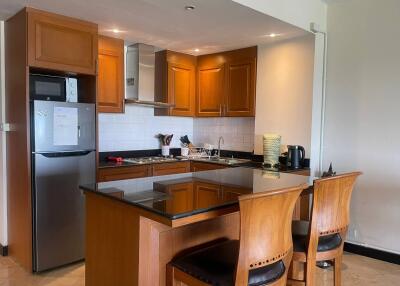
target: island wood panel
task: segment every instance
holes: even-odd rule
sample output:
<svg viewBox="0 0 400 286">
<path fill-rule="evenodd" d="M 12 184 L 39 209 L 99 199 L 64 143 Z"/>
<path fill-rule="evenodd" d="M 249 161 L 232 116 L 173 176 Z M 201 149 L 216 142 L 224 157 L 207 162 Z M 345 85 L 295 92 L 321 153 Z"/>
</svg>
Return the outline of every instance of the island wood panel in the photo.
<svg viewBox="0 0 400 286">
<path fill-rule="evenodd" d="M 209 163 L 192 161 L 191 164 L 191 172 L 194 172 L 212 170 L 228 168 L 226 165 L 217 164 L 213 163 Z"/>
<path fill-rule="evenodd" d="M 5 110 L 6 122 L 10 123 L 12 132 L 8 132 L 6 137 L 7 145 L 6 156 L 7 154 L 7 176 L 8 216 L 8 239 L 9 255 L 14 259 L 30 273 L 32 270 L 32 213 L 31 196 L 30 127 L 29 123 L 28 72 L 26 57 L 27 37 L 27 22 L 26 11 L 24 9 L 5 22 L 5 105 Z"/>
<path fill-rule="evenodd" d="M 124 113 L 124 96 L 125 92 L 124 81 L 124 41 L 120 39 L 117 39 L 104 36 L 99 36 L 98 65 L 98 111 L 102 113 Z"/>
<path fill-rule="evenodd" d="M 152 172 L 151 165 L 142 165 L 138 166 L 127 166 L 121 167 L 99 168 L 98 171 L 98 181 L 101 182 L 129 179 L 139 178 L 152 176 Z"/>
<path fill-rule="evenodd" d="M 42 11 L 31 8 L 25 8 L 28 15 L 28 58 L 29 66 L 66 72 L 96 75 L 97 50 L 98 38 L 97 34 L 98 28 L 96 24 L 60 15 Z"/>
<path fill-rule="evenodd" d="M 155 220 L 156 216 L 140 209 L 107 197 L 97 194 L 86 192 L 86 263 L 85 286 L 102 286 L 117 285 L 121 286 L 150 285 L 165 285 L 165 266 L 174 256 L 186 249 L 221 238 L 237 238 L 239 233 L 238 224 L 238 212 L 231 209 L 231 213 L 220 213 L 213 217 L 208 217 L 198 221 L 194 220 L 178 227 L 168 226 L 164 222 Z"/>
<path fill-rule="evenodd" d="M 190 164 L 189 160 L 184 162 L 180 162 L 162 163 L 153 164 L 152 167 L 152 175 L 154 176 L 158 176 L 174 174 L 185 173 L 190 172 Z"/>
</svg>

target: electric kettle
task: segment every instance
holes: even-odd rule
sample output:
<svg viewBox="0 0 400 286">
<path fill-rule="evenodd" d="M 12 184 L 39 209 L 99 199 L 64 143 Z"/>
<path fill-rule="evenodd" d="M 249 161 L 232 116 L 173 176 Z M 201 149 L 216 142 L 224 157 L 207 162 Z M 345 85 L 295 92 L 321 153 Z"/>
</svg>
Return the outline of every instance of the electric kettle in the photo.
<svg viewBox="0 0 400 286">
<path fill-rule="evenodd" d="M 301 168 L 304 164 L 305 155 L 305 151 L 304 147 L 297 145 L 288 145 L 288 151 L 286 160 L 286 164 L 288 168 L 292 169 L 296 169 Z"/>
</svg>

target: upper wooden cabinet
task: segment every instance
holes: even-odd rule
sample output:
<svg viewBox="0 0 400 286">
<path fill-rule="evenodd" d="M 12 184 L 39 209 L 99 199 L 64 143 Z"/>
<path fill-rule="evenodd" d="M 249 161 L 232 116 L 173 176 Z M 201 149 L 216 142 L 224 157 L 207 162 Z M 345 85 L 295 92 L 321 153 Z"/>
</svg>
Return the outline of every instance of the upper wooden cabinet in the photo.
<svg viewBox="0 0 400 286">
<path fill-rule="evenodd" d="M 180 53 L 165 50 L 156 53 L 155 90 L 155 99 L 158 101 L 173 104 L 174 106 L 168 109 L 155 109 L 155 115 L 189 116 L 190 117 L 195 115 L 195 85 L 196 57 Z"/>
<path fill-rule="evenodd" d="M 110 113 L 120 113 L 124 112 L 124 91 L 125 93 L 124 84 L 124 40 L 101 36 L 99 36 L 98 63 L 98 108 L 99 112 Z"/>
<path fill-rule="evenodd" d="M 224 66 L 217 63 L 213 65 L 198 66 L 198 76 L 197 97 L 196 108 L 197 106 L 196 114 L 197 116 L 214 117 L 218 117 L 223 115 L 223 105 L 224 83 Z"/>
<path fill-rule="evenodd" d="M 28 64 L 32 67 L 48 69 L 81 74 L 88 74 L 92 75 L 96 74 L 97 48 L 97 33 L 98 29 L 97 24 L 87 22 L 30 8 L 26 8 L 28 23 Z"/>
<path fill-rule="evenodd" d="M 243 49 L 201 56 L 198 59 L 197 77 L 196 116 L 203 117 L 215 117 L 226 116 L 243 117 L 255 115 L 255 100 L 256 72 L 257 46 Z"/>
<path fill-rule="evenodd" d="M 256 59 L 254 56 L 253 58 L 232 60 L 227 63 L 227 71 L 226 78 L 225 93 L 224 116 L 255 116 L 255 79 Z"/>
</svg>

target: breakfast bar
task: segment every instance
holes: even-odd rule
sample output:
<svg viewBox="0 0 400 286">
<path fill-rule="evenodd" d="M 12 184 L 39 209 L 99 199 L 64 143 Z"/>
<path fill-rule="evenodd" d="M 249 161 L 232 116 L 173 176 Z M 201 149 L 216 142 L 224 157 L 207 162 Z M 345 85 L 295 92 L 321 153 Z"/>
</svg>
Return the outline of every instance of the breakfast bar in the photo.
<svg viewBox="0 0 400 286">
<path fill-rule="evenodd" d="M 234 168 L 163 176 L 107 182 L 81 186 L 86 195 L 86 286 L 113 285 L 165 285 L 167 263 L 176 256 L 199 247 L 224 239 L 238 239 L 239 233 L 238 197 L 247 194 L 272 191 L 312 183 L 309 177 L 242 167 Z"/>
</svg>

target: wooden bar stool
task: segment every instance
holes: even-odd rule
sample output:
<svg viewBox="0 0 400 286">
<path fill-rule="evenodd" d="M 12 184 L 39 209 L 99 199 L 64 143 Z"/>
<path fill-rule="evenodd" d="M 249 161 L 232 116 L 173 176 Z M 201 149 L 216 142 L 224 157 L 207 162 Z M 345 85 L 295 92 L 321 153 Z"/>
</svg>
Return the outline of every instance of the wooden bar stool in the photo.
<svg viewBox="0 0 400 286">
<path fill-rule="evenodd" d="M 327 178 L 319 179 L 314 181 L 314 188 L 312 208 L 310 221 L 293 221 L 292 227 L 294 248 L 293 258 L 293 262 L 299 262 L 304 263 L 304 280 L 295 280 L 289 277 L 288 281 L 288 285 L 302 285 L 311 286 L 315 285 L 316 262 L 321 261 L 332 260 L 334 264 L 334 285 L 337 286 L 341 285 L 341 266 L 343 251 L 343 247 L 346 236 L 349 223 L 349 212 L 351 196 L 356 179 L 362 173 L 358 172 L 354 172 Z"/>
<path fill-rule="evenodd" d="M 230 286 L 286 285 L 287 271 L 291 260 L 293 247 L 291 229 L 292 217 L 294 206 L 302 190 L 306 188 L 306 184 L 293 188 L 241 196 L 239 197 L 240 213 L 240 240 L 230 240 L 175 258 L 167 267 L 167 286 L 173 286 L 179 280 L 183 285 L 202 286 L 207 285 Z"/>
</svg>

